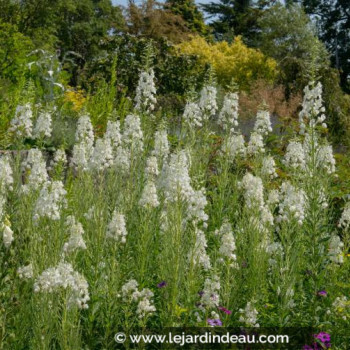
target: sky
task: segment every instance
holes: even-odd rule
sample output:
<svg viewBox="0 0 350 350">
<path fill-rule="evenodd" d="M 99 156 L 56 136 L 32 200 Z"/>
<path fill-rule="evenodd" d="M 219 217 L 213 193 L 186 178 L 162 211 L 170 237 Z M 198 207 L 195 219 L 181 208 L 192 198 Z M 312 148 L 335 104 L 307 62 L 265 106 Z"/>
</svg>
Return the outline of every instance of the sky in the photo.
<svg viewBox="0 0 350 350">
<path fill-rule="evenodd" d="M 112 0 L 112 3 L 115 5 L 124 5 L 124 6 L 126 5 L 128 1 L 126 0 Z M 215 0 L 196 0 L 197 3 L 204 3 L 215 2 Z"/>
</svg>

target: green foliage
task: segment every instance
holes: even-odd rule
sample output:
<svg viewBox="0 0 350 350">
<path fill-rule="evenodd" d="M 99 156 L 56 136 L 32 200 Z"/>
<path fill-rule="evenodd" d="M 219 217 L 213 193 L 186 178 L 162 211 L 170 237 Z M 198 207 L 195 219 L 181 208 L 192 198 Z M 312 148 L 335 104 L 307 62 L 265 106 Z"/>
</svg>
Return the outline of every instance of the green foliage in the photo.
<svg viewBox="0 0 350 350">
<path fill-rule="evenodd" d="M 258 20 L 263 13 L 263 10 L 275 2 L 275 0 L 260 0 L 256 1 L 252 0 L 220 0 L 220 1 L 207 4 L 202 4 L 202 8 L 214 19 L 210 24 L 213 28 L 215 36 L 220 39 L 231 41 L 233 37 L 239 35 L 243 36 L 244 40 L 250 43 L 255 38 L 258 27 Z"/>
<path fill-rule="evenodd" d="M 104 132 L 107 122 L 111 115 L 115 116 L 124 117 L 131 108 L 130 101 L 125 99 L 123 92 L 121 92 L 119 98 L 116 100 L 117 92 L 117 67 L 118 63 L 117 60 L 117 54 L 112 59 L 111 69 L 110 71 L 111 75 L 107 82 L 103 79 L 99 80 L 94 91 L 89 92 L 85 107 L 85 108 L 91 117 L 92 124 L 94 125 L 98 133 Z"/>
<path fill-rule="evenodd" d="M 123 35 L 109 40 L 103 48 L 105 49 L 105 55 L 98 57 L 89 63 L 81 76 L 80 85 L 88 89 L 89 84 L 94 92 L 100 79 L 108 82 L 111 75 L 112 60 L 115 55 L 117 56 L 117 81 L 118 87 L 117 96 L 125 90 L 130 94 L 136 87 L 140 70 L 145 69 L 145 50 L 149 45 L 148 40 L 128 35 Z M 173 46 L 165 40 L 156 42 L 153 42 L 152 49 L 152 62 L 156 77 L 157 92 L 161 95 L 171 95 L 182 96 L 192 86 L 200 86 L 204 72 L 205 71 L 196 57 L 181 57 L 177 55 Z M 116 53 L 109 53 L 113 51 L 114 49 Z"/>
<path fill-rule="evenodd" d="M 179 15 L 183 18 L 185 22 L 187 27 L 194 33 L 201 35 L 206 35 L 209 33 L 208 28 L 205 24 L 202 13 L 198 9 L 194 0 L 167 0 L 166 5 L 174 14 Z"/>
<path fill-rule="evenodd" d="M 316 18 L 317 18 L 318 34 L 320 38 L 325 44 L 331 55 L 333 67 L 339 70 L 341 79 L 341 85 L 345 91 L 350 92 L 350 81 L 349 77 L 350 73 L 350 60 L 349 62 L 350 52 L 349 36 L 350 26 L 350 2 L 346 0 L 298 0 L 304 6 L 306 13 Z"/>
<path fill-rule="evenodd" d="M 301 91 L 308 81 L 317 79 L 321 81 L 324 87 L 324 97 L 327 114 L 330 120 L 330 129 L 334 139 L 338 141 L 348 143 L 349 136 L 349 126 L 348 121 L 350 112 L 348 98 L 341 90 L 338 72 L 330 67 L 329 55 L 323 43 L 317 38 L 315 29 L 313 24 L 305 13 L 302 7 L 294 4 L 286 7 L 280 4 L 266 11 L 259 22 L 261 29 L 261 34 L 257 39 L 256 44 L 265 54 L 274 57 L 278 63 L 281 73 L 279 77 L 280 81 L 286 88 L 287 97 L 294 92 Z"/>
<path fill-rule="evenodd" d="M 9 140 L 6 132 L 10 120 L 18 103 L 23 97 L 23 91 L 29 71 L 28 64 L 30 60 L 28 56 L 29 52 L 34 48 L 31 39 L 19 32 L 16 26 L 11 24 L 0 21 L 0 106 L 0 145 L 4 147 L 8 146 Z"/>
<path fill-rule="evenodd" d="M 30 61 L 27 57 L 28 53 L 34 48 L 32 41 L 27 37 L 18 31 L 17 27 L 8 23 L 2 22 L 0 21 L 0 74 L 0 79 L 7 79 L 12 82 L 15 82 L 19 80 L 25 75 L 28 70 L 27 63 Z"/>
<path fill-rule="evenodd" d="M 26 0 L 21 2 L 14 2 L 9 6 L 7 0 L 0 0 L 0 6 L 4 11 L 0 17 L 17 24 L 20 32 L 31 37 L 36 44 L 37 48 L 42 48 L 49 49 L 55 46 L 60 48 L 62 55 L 69 51 L 74 51 L 81 55 L 84 60 L 89 59 L 99 51 L 100 41 L 107 37 L 110 32 L 120 30 L 123 24 L 123 20 L 119 6 L 114 8 L 110 0 L 83 0 L 79 1 L 67 0 L 52 1 L 50 0 Z M 17 14 L 12 16 L 9 14 Z"/>
<path fill-rule="evenodd" d="M 265 54 L 273 57 L 278 62 L 282 72 L 281 79 L 283 83 L 287 88 L 289 92 L 295 90 L 302 90 L 309 80 L 313 80 L 320 75 L 320 70 L 329 66 L 328 54 L 322 43 L 317 39 L 313 26 L 308 17 L 300 6 L 296 5 L 288 7 L 278 4 L 267 10 L 260 20 L 261 34 L 256 40 L 256 44 Z"/>
<path fill-rule="evenodd" d="M 321 72 L 321 80 L 324 87 L 324 97 L 326 112 L 329 117 L 329 126 L 332 139 L 339 144 L 350 146 L 350 95 L 343 92 L 340 86 L 340 79 L 338 70 L 329 67 Z"/>
<path fill-rule="evenodd" d="M 191 30 L 187 25 L 184 18 L 180 15 L 172 12 L 168 5 L 152 0 L 144 0 L 138 6 L 135 1 L 130 1 L 127 10 L 127 30 L 130 34 L 159 41 L 166 39 L 173 43 L 177 43 L 182 41 L 189 37 Z"/>
<path fill-rule="evenodd" d="M 110 31 L 117 31 L 121 28 L 123 21 L 119 7 L 113 7 L 110 0 L 104 0 L 94 1 L 90 0 L 76 1 L 66 0 L 59 2 L 57 7 L 56 30 L 55 30 L 58 40 L 58 44 L 63 52 L 74 51 L 81 55 L 85 61 L 99 53 L 100 41 L 107 37 Z"/>
</svg>

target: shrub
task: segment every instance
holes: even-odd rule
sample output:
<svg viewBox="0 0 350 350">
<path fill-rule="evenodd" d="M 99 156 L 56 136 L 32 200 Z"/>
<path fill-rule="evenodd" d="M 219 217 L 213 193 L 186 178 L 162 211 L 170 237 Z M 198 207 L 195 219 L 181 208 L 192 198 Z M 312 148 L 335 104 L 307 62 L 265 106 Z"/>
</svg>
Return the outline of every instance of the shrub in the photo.
<svg viewBox="0 0 350 350">
<path fill-rule="evenodd" d="M 0 50 L 0 77 L 15 82 L 23 76 L 26 71 L 26 63 L 28 63 L 27 55 L 33 47 L 32 43 L 30 39 L 19 32 L 16 27 L 8 23 L 0 22 L 0 35 L 1 39 Z"/>
<path fill-rule="evenodd" d="M 199 37 L 195 37 L 191 40 L 177 45 L 180 54 L 198 56 L 200 62 L 204 65 L 209 63 L 213 66 L 217 74 L 218 82 L 224 85 L 228 85 L 233 78 L 242 90 L 248 90 L 253 82 L 260 79 L 270 82 L 274 82 L 277 72 L 277 65 L 276 61 L 266 56 L 256 49 L 248 48 L 242 41 L 241 37 L 237 36 L 231 44 L 225 41 L 211 44 L 207 42 L 204 38 Z"/>
</svg>

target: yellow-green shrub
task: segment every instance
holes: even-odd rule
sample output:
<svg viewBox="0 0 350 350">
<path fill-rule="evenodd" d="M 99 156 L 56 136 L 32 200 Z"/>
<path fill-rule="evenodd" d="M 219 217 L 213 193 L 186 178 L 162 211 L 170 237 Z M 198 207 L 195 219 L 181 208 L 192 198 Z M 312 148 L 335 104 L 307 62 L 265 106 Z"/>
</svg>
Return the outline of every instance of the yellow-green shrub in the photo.
<svg viewBox="0 0 350 350">
<path fill-rule="evenodd" d="M 190 55 L 196 55 L 203 65 L 210 63 L 215 70 L 219 82 L 223 85 L 228 85 L 233 78 L 242 90 L 248 90 L 251 84 L 260 78 L 269 82 L 273 82 L 277 73 L 277 64 L 275 60 L 267 57 L 258 50 L 249 48 L 242 42 L 241 37 L 237 36 L 231 44 L 225 41 L 214 43 L 208 43 L 203 37 L 195 37 L 190 40 L 177 45 L 179 54 Z"/>
</svg>

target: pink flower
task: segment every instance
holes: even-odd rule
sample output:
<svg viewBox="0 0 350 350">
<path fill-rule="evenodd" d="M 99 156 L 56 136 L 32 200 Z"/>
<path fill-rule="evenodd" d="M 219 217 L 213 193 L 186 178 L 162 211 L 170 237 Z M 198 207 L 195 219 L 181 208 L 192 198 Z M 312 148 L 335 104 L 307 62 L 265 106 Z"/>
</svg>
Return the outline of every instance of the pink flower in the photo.
<svg viewBox="0 0 350 350">
<path fill-rule="evenodd" d="M 224 307 L 220 306 L 217 308 L 221 311 L 222 311 L 228 315 L 231 315 L 232 313 L 233 312 L 229 310 Z"/>
</svg>

